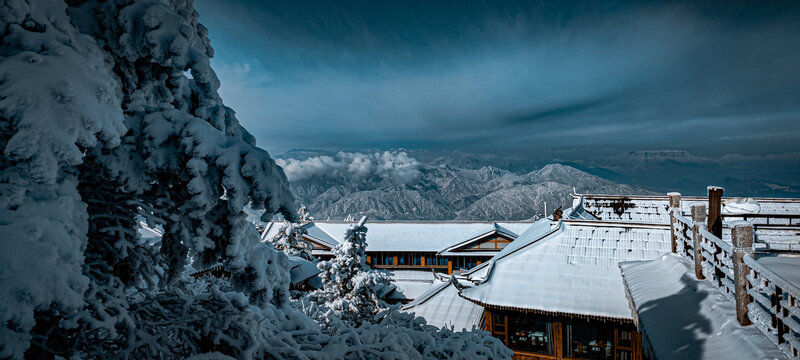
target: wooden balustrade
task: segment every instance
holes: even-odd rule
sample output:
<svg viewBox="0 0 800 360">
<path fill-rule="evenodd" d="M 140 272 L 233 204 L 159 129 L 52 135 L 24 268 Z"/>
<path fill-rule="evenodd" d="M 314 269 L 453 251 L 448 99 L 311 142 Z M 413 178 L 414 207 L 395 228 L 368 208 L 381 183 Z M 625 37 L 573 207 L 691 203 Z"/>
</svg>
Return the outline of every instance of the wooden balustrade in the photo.
<svg viewBox="0 0 800 360">
<path fill-rule="evenodd" d="M 673 252 L 688 259 L 694 266 L 695 273 L 698 279 L 706 279 L 717 286 L 721 292 L 736 304 L 737 320 L 743 327 L 752 324 L 759 329 L 785 353 L 791 357 L 800 356 L 800 288 L 762 265 L 755 259 L 753 246 L 754 232 L 754 224 L 743 221 L 732 223 L 731 236 L 731 245 L 709 231 L 701 213 L 705 216 L 705 205 L 696 205 L 692 207 L 693 220 L 681 216 L 680 205 L 670 203 L 671 233 L 673 237 Z"/>
</svg>

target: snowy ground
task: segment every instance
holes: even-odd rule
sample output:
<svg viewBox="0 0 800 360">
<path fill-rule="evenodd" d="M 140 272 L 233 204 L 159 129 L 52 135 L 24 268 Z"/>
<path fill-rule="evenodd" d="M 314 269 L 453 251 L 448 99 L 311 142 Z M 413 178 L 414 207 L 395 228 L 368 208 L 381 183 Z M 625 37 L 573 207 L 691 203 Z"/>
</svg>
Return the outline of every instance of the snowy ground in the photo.
<svg viewBox="0 0 800 360">
<path fill-rule="evenodd" d="M 620 264 L 634 312 L 638 315 L 638 325 L 650 347 L 651 354 L 660 359 L 786 359 L 785 355 L 753 325 L 745 327 L 740 326 L 736 320 L 735 305 L 707 281 L 696 280 L 689 262 L 676 255 L 669 254 L 655 260 L 640 262 L 629 262 Z"/>
</svg>

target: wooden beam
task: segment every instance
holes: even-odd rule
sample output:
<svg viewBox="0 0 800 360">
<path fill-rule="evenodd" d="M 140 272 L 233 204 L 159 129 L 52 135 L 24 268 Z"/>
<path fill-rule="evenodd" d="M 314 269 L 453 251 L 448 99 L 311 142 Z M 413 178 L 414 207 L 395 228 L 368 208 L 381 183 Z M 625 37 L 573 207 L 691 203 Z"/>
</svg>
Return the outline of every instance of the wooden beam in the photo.
<svg viewBox="0 0 800 360">
<path fill-rule="evenodd" d="M 393 262 L 394 266 L 398 266 L 398 256 L 394 256 Z"/>
<path fill-rule="evenodd" d="M 448 275 L 452 275 L 453 269 L 452 260 L 450 259 L 448 259 Z"/>
<path fill-rule="evenodd" d="M 721 201 L 724 189 L 722 187 L 710 186 L 708 188 L 708 219 L 707 228 L 712 234 L 721 239 L 722 235 Z"/>
<path fill-rule="evenodd" d="M 554 354 L 556 359 L 562 359 L 564 352 L 562 346 L 563 346 L 562 331 L 562 322 L 558 321 L 553 321 L 553 342 Z"/>
<path fill-rule="evenodd" d="M 421 266 L 426 266 L 426 261 L 425 256 L 421 256 Z"/>
</svg>

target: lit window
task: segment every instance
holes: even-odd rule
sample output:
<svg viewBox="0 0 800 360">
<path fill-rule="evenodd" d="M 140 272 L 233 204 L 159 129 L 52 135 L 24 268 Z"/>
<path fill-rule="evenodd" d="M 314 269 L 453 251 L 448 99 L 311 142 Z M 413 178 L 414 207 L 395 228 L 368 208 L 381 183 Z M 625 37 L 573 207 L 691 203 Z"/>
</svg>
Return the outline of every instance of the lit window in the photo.
<svg viewBox="0 0 800 360">
<path fill-rule="evenodd" d="M 513 317 L 509 317 L 510 326 L 509 343 L 510 349 L 536 353 L 553 355 L 553 327 L 552 322 L 543 320 L 536 320 L 527 318 Z"/>
<path fill-rule="evenodd" d="M 613 346 L 613 329 L 603 328 L 584 323 L 573 323 L 565 326 L 564 347 L 565 357 L 580 359 L 613 360 L 612 348 Z"/>
</svg>

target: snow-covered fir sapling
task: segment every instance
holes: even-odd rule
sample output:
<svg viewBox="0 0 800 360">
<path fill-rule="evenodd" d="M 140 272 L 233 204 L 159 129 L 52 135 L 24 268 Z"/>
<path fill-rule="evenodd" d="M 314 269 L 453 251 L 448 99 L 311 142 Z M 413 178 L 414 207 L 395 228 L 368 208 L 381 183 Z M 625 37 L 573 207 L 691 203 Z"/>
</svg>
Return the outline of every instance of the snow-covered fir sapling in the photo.
<svg viewBox="0 0 800 360">
<path fill-rule="evenodd" d="M 328 316 L 332 315 L 350 325 L 357 326 L 370 321 L 379 312 L 389 306 L 377 296 L 376 291 L 391 284 L 391 279 L 384 273 L 371 269 L 366 263 L 366 237 L 367 229 L 364 225 L 367 217 L 363 217 L 357 224 L 352 224 L 345 232 L 344 240 L 333 248 L 334 256 L 332 260 L 319 262 L 318 267 L 321 271 L 319 275 L 324 287 L 310 294 L 310 299 L 329 309 Z"/>
<path fill-rule="evenodd" d="M 298 211 L 299 220 L 301 224 L 304 224 L 310 222 L 314 220 L 310 215 L 310 214 L 307 209 L 304 205 L 301 205 L 301 206 Z"/>
<path fill-rule="evenodd" d="M 298 212 L 300 223 L 296 223 L 285 220 L 275 235 L 269 240 L 276 249 L 282 251 L 289 256 L 298 256 L 310 261 L 315 260 L 311 252 L 313 247 L 310 242 L 306 241 L 303 237 L 307 232 L 303 225 L 313 220 L 309 215 L 304 205 Z"/>
</svg>

